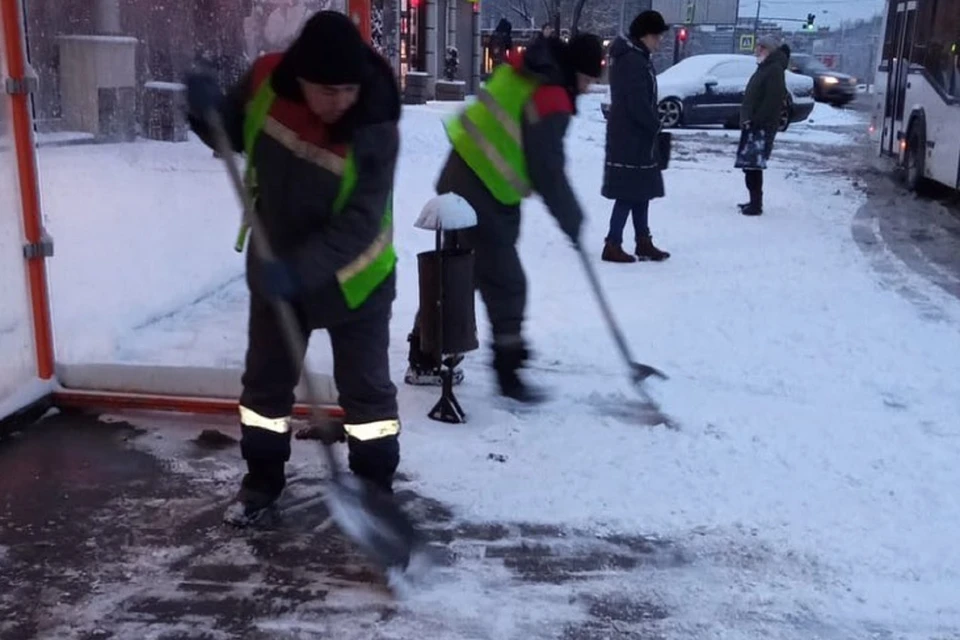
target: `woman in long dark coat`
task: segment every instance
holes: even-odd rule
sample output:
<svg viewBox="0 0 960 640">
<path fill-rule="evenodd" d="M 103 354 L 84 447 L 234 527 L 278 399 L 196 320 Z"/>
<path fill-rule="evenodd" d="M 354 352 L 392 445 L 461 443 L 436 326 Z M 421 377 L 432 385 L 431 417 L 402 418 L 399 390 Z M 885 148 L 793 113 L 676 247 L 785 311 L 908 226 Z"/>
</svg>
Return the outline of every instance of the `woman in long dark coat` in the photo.
<svg viewBox="0 0 960 640">
<path fill-rule="evenodd" d="M 671 255 L 653 245 L 648 223 L 649 200 L 664 197 L 664 186 L 658 160 L 657 140 L 660 129 L 656 75 L 650 56 L 659 46 L 664 33 L 669 30 L 661 14 L 655 11 L 643 11 L 631 22 L 628 37 L 619 36 L 611 46 L 610 88 L 611 100 L 607 123 L 606 150 L 602 196 L 615 200 L 611 215 L 610 226 L 602 255 L 604 261 L 627 263 L 643 260 L 662 261 Z M 637 246 L 633 255 L 626 253 L 622 247 L 624 226 L 632 213 Z"/>
<path fill-rule="evenodd" d="M 749 216 L 760 216 L 763 211 L 763 172 L 772 152 L 774 140 L 779 128 L 786 95 L 785 73 L 789 63 L 789 54 L 780 46 L 776 38 L 770 35 L 759 38 L 756 52 L 759 63 L 757 69 L 748 81 L 741 106 L 741 136 L 735 167 L 743 170 L 750 200 L 740 205 L 741 214 Z"/>
</svg>

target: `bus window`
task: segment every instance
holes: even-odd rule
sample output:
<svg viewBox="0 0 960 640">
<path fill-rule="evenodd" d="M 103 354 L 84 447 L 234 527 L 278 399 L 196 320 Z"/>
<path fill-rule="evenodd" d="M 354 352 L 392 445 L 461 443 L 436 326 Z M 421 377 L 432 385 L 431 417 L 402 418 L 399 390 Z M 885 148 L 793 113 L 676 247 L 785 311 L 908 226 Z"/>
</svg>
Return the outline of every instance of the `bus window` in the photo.
<svg viewBox="0 0 960 640">
<path fill-rule="evenodd" d="M 957 77 L 957 36 L 960 31 L 960 2 L 937 2 L 928 4 L 921 8 L 930 15 L 919 24 L 917 39 L 911 55 L 911 64 L 920 65 L 926 70 L 934 84 L 946 95 L 957 97 L 960 92 L 959 81 Z"/>
</svg>

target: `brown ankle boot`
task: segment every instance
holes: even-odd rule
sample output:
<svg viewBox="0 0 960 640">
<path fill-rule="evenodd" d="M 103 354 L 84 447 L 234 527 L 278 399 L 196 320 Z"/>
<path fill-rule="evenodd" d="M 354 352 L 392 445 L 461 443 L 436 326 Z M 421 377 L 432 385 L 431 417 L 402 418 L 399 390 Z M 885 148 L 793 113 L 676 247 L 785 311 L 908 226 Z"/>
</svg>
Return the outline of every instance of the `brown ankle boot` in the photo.
<svg viewBox="0 0 960 640">
<path fill-rule="evenodd" d="M 614 244 L 607 242 L 604 247 L 601 258 L 603 261 L 619 263 L 632 263 L 636 261 L 635 257 L 625 252 L 620 244 Z"/>
<path fill-rule="evenodd" d="M 635 254 L 642 261 L 663 261 L 670 257 L 671 254 L 660 249 L 653 244 L 651 236 L 647 236 L 637 239 L 637 244 Z"/>
</svg>

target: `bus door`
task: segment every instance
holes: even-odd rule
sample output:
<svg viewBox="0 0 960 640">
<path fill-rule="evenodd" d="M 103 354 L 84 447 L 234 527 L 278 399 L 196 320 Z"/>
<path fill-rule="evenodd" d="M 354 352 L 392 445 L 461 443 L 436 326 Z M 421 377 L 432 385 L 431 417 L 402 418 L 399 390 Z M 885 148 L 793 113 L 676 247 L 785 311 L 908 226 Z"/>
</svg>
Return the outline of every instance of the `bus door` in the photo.
<svg viewBox="0 0 960 640">
<path fill-rule="evenodd" d="M 910 59 L 913 43 L 917 9 L 917 0 L 892 0 L 896 2 L 896 14 L 890 17 L 894 20 L 893 45 L 893 56 L 888 62 L 887 89 L 885 95 L 886 103 L 884 113 L 885 151 L 891 154 L 899 154 L 900 149 L 899 138 L 902 131 L 906 98 L 909 78 Z"/>
</svg>

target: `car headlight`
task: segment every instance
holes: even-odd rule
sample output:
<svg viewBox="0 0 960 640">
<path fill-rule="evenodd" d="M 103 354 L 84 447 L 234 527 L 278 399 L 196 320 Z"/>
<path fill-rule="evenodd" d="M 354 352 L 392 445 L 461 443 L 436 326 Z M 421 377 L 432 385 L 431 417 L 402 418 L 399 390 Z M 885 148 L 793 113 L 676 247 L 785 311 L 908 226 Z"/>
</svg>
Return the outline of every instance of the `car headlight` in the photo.
<svg viewBox="0 0 960 640">
<path fill-rule="evenodd" d="M 822 78 L 822 82 L 827 85 L 833 85 L 838 83 L 839 82 L 837 78 L 835 77 L 829 76 L 825 76 Z"/>
</svg>

